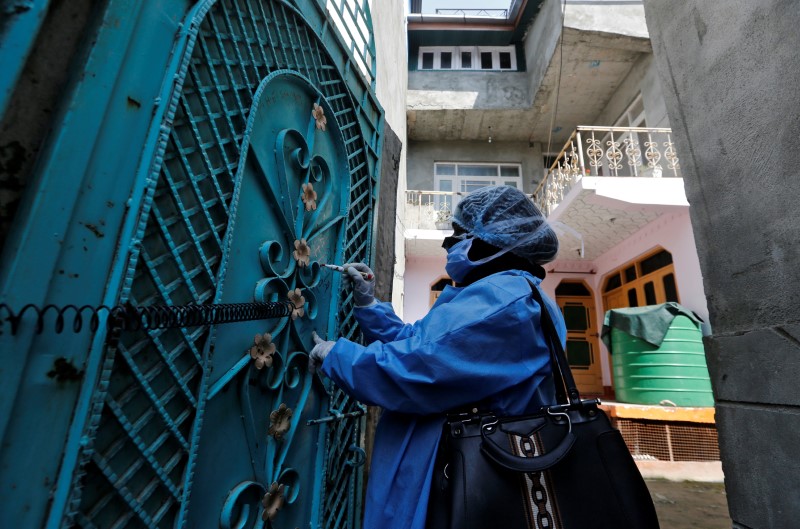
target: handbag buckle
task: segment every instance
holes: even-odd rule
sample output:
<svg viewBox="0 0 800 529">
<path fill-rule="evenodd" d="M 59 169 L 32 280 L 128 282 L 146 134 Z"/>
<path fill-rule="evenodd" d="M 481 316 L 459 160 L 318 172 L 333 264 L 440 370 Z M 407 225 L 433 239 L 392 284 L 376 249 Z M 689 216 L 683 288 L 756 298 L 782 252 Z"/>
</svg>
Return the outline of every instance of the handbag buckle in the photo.
<svg viewBox="0 0 800 529">
<path fill-rule="evenodd" d="M 564 417 L 566 419 L 568 427 L 568 435 L 572 430 L 572 426 L 570 417 L 568 413 L 559 411 L 552 411 L 549 407 L 546 411 L 549 416 L 554 417 L 556 421 L 560 421 L 560 417 Z"/>
<path fill-rule="evenodd" d="M 481 421 L 481 429 L 485 430 L 487 433 L 491 433 L 496 425 L 498 424 L 499 420 L 496 416 L 490 416 L 483 419 L 493 419 L 489 422 Z"/>
</svg>

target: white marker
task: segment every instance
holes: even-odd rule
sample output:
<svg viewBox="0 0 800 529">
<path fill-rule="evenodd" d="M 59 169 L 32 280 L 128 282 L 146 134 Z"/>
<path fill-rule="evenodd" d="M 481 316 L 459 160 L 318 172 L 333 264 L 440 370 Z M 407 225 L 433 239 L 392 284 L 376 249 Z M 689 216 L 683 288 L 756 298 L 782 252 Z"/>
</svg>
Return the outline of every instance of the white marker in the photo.
<svg viewBox="0 0 800 529">
<path fill-rule="evenodd" d="M 340 272 L 344 273 L 345 270 L 343 266 L 321 263 L 320 262 L 320 266 L 321 266 Z M 359 272 L 365 280 L 372 280 L 374 275 L 364 272 Z"/>
</svg>

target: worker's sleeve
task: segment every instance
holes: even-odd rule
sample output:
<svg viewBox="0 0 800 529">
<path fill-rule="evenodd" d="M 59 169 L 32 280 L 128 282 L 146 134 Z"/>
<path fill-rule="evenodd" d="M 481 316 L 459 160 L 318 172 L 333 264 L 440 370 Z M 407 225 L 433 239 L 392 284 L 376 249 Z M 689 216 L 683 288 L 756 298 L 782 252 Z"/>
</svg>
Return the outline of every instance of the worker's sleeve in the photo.
<svg viewBox="0 0 800 529">
<path fill-rule="evenodd" d="M 368 343 L 373 341 L 388 342 L 410 336 L 412 331 L 413 325 L 404 323 L 395 313 L 390 302 L 382 302 L 366 307 L 358 307 L 354 309 L 354 313 L 364 337 Z"/>
<path fill-rule="evenodd" d="M 549 368 L 549 354 L 539 327 L 539 306 L 528 293 L 517 297 L 493 288 L 472 288 L 470 294 L 465 290 L 456 301 L 442 305 L 414 325 L 410 336 L 387 343 L 374 342 L 365 347 L 344 339 L 339 340 L 323 363 L 322 370 L 347 392 L 360 401 L 393 411 L 423 415 L 442 412 L 478 402 L 492 395 L 521 383 L 537 383 L 534 375 L 541 374 L 540 383 Z M 522 293 L 527 285 L 522 282 Z"/>
</svg>

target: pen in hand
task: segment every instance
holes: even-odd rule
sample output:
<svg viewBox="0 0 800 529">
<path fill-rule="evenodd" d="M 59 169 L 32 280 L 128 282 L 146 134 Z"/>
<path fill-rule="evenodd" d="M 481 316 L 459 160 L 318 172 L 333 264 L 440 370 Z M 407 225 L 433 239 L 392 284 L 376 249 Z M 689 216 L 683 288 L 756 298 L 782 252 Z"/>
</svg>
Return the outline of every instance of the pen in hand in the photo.
<svg viewBox="0 0 800 529">
<path fill-rule="evenodd" d="M 330 264 L 320 263 L 320 267 L 321 266 L 343 273 L 345 270 L 343 266 L 336 265 Z M 373 279 L 373 275 L 368 273 L 363 272 L 359 272 L 365 280 L 369 281 Z"/>
</svg>

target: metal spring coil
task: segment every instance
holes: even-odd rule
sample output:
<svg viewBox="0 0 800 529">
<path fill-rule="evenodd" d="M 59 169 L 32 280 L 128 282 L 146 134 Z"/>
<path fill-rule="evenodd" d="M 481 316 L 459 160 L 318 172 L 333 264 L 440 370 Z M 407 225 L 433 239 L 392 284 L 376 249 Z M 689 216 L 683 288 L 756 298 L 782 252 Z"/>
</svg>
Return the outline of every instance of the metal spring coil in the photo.
<svg viewBox="0 0 800 529">
<path fill-rule="evenodd" d="M 24 305 L 17 313 L 6 304 L 0 304 L 0 335 L 6 322 L 10 325 L 11 335 L 16 335 L 27 312 L 35 316 L 35 333 L 40 334 L 44 332 L 47 320 L 53 318 L 53 329 L 58 335 L 68 327 L 77 334 L 84 328 L 84 321 L 92 332 L 98 331 L 104 317 L 107 330 L 132 331 L 143 329 L 156 329 L 188 327 L 286 317 L 291 315 L 295 307 L 292 302 L 263 302 L 228 304 L 191 304 L 179 306 L 157 305 L 135 307 L 129 304 L 110 307 L 103 305 L 97 307 L 86 305 L 79 307 L 75 305 L 57 306 L 52 304 L 39 307 L 33 304 Z"/>
</svg>

